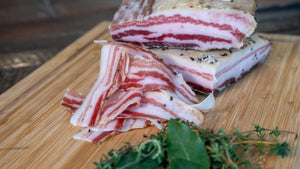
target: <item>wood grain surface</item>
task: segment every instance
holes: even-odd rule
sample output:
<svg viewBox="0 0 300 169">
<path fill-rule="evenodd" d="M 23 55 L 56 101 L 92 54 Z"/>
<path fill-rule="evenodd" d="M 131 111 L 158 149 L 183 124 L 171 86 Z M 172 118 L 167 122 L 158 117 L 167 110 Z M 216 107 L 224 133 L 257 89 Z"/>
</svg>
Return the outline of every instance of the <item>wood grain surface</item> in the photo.
<svg viewBox="0 0 300 169">
<path fill-rule="evenodd" d="M 67 88 L 84 93 L 88 92 L 95 81 L 99 71 L 100 46 L 91 42 L 96 39 L 106 40 L 111 38 L 108 31 L 109 22 L 102 22 L 76 41 L 60 52 L 49 61 L 0 96 L 0 168 L 94 168 L 93 162 L 99 160 L 103 153 L 107 153 L 110 149 L 120 147 L 126 142 L 139 143 L 144 139 L 143 134 L 149 135 L 158 131 L 153 127 L 131 131 L 113 136 L 100 145 L 75 140 L 71 137 L 82 129 L 72 126 L 69 122 L 71 115 L 60 103 L 64 93 Z M 277 126 L 281 129 L 300 133 L 300 91 L 299 87 L 300 79 L 300 36 L 295 36 L 266 34 L 272 41 L 273 47 L 267 61 L 262 65 L 258 67 L 247 76 L 217 95 L 215 108 L 205 114 L 205 122 L 201 127 L 215 130 L 224 126 L 227 132 L 232 132 L 233 125 L 244 131 L 251 129 L 253 124 L 258 124 L 266 128 L 272 128 Z M 297 169 L 300 165 L 300 154 L 299 139 L 295 141 L 292 134 L 284 137 L 293 145 L 291 153 L 287 158 L 273 157 L 261 160 L 263 168 L 290 169 Z"/>
</svg>

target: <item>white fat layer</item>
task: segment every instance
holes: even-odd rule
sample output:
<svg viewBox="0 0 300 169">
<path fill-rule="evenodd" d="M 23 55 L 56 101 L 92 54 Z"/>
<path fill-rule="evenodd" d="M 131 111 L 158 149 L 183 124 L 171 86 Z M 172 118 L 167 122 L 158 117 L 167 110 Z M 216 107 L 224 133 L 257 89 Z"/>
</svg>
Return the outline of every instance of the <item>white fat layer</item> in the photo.
<svg viewBox="0 0 300 169">
<path fill-rule="evenodd" d="M 174 118 L 174 117 L 170 115 L 170 114 L 163 110 L 159 107 L 154 106 L 150 104 L 141 104 L 141 106 L 137 107 L 131 107 L 127 109 L 130 111 L 139 112 L 144 114 L 156 116 L 160 118 L 160 119 L 164 119 L 168 120 L 169 119 Z"/>
<path fill-rule="evenodd" d="M 146 38 L 158 37 L 164 34 L 170 34 L 168 33 L 179 34 L 186 34 L 195 35 L 193 34 L 200 35 L 211 36 L 217 38 L 221 38 L 229 40 L 233 39 L 232 35 L 229 31 L 225 30 L 221 30 L 218 28 L 212 26 L 199 24 L 199 25 L 194 24 L 190 23 L 166 23 L 164 24 L 154 25 L 150 27 L 141 27 L 133 26 L 127 27 L 117 30 L 112 33 L 116 34 L 121 33 L 126 31 L 135 30 L 148 31 L 153 32 L 147 36 L 143 35 L 133 35 L 137 38 L 148 37 Z"/>
<path fill-rule="evenodd" d="M 146 121 L 148 120 L 144 119 L 126 119 L 124 126 L 119 130 L 119 131 L 123 132 L 128 131 L 132 129 L 144 128 L 146 125 Z"/>
<path fill-rule="evenodd" d="M 197 104 L 191 105 L 193 107 L 203 112 L 206 112 L 214 107 L 215 103 L 215 99 L 213 93 L 210 94 L 201 102 Z"/>
<path fill-rule="evenodd" d="M 164 125 L 157 120 L 151 119 L 148 120 L 151 121 L 152 124 L 156 127 L 161 130 L 162 128 L 163 130 Z"/>
<path fill-rule="evenodd" d="M 246 13 L 251 13 L 252 15 L 255 11 L 255 0 L 239 0 L 232 2 L 234 1 L 226 0 L 200 0 L 202 1 L 196 0 L 162 0 L 164 1 L 160 0 L 159 1 L 155 1 L 155 3 L 152 8 L 153 11 L 156 12 L 170 10 L 178 9 L 181 10 L 185 9 L 189 9 L 204 10 L 202 9 L 211 10 L 217 10 L 226 9 L 231 10 L 229 9 L 235 10 L 239 10 Z M 131 1 L 131 2 L 135 3 L 132 1 Z"/>
<path fill-rule="evenodd" d="M 115 120 L 112 120 L 108 122 L 105 124 L 98 124 L 94 127 L 88 127 L 91 129 L 95 131 L 111 131 L 115 130 L 116 126 L 117 124 L 118 126 L 119 120 L 117 119 L 113 119 Z"/>
<path fill-rule="evenodd" d="M 171 97 L 178 99 L 179 99 L 181 98 L 177 95 L 175 95 L 177 94 L 173 92 L 168 90 L 159 90 L 162 92 L 170 96 Z"/>
<path fill-rule="evenodd" d="M 225 82 L 228 78 L 229 77 L 233 78 L 237 81 L 240 77 L 241 78 L 242 73 L 250 71 L 250 69 L 255 65 L 264 62 L 264 61 L 267 57 L 271 49 L 271 46 L 269 46 L 263 53 L 259 54 L 258 54 L 259 52 L 253 54 L 249 57 L 240 62 L 239 65 L 223 74 L 217 77 L 218 78 L 218 82 L 219 83 L 215 84 L 215 88 L 217 88 L 220 90 L 221 90 L 227 86 L 220 87 L 218 86 Z"/>
<path fill-rule="evenodd" d="M 109 54 L 107 53 L 110 53 L 111 47 L 111 45 L 104 45 L 101 50 L 101 54 L 100 67 L 102 70 L 106 70 L 110 68 L 107 68 L 108 64 L 107 63 L 109 59 L 109 57 L 103 57 Z M 100 75 L 99 73 L 98 79 L 100 79 L 101 80 L 105 74 L 107 72 L 104 72 L 100 70 Z"/>
<path fill-rule="evenodd" d="M 171 97 L 175 98 L 184 102 L 188 104 L 193 104 L 190 100 L 186 99 L 180 92 L 175 91 L 163 90 L 159 90 L 162 92 L 170 96 Z"/>
<path fill-rule="evenodd" d="M 83 138 L 83 135 L 89 131 L 89 128 L 86 128 L 84 129 L 80 132 L 73 136 L 74 139 L 79 140 L 83 140 L 88 141 L 87 138 Z"/>
<path fill-rule="evenodd" d="M 150 71 L 157 72 L 164 75 L 166 74 L 164 71 L 156 67 L 144 67 L 144 68 L 133 66 L 135 65 L 131 65 L 129 68 L 128 75 L 138 73 L 141 71 Z"/>
<path fill-rule="evenodd" d="M 221 25 L 229 25 L 243 33 L 247 34 L 248 37 L 252 32 L 253 32 L 256 27 L 257 24 L 253 16 L 237 10 L 221 9 L 205 9 L 201 10 L 193 9 L 173 9 L 175 10 L 171 10 L 154 13 L 142 19 L 146 20 L 150 18 L 156 17 L 161 15 L 169 17 L 169 16 L 173 16 L 177 14 L 179 14 L 184 17 L 189 17 L 195 20 L 200 20 L 206 23 L 213 23 Z"/>
<path fill-rule="evenodd" d="M 69 100 L 74 100 L 78 102 L 82 101 L 84 99 L 79 98 L 81 97 L 76 97 L 72 95 L 68 94 L 68 91 L 70 91 L 70 89 L 67 89 L 67 91 L 64 96 L 66 98 L 71 99 Z M 80 93 L 78 94 L 82 95 L 84 94 Z"/>
<path fill-rule="evenodd" d="M 161 104 L 161 106 L 152 105 L 151 103 L 142 103 L 140 106 L 136 107 L 132 107 L 128 108 L 129 111 L 138 112 L 149 115 L 150 116 L 155 116 L 160 118 L 158 119 L 170 120 L 168 119 L 175 118 L 179 118 L 193 122 L 197 125 L 201 124 L 203 120 L 203 116 L 201 112 L 180 100 L 175 97 L 172 98 L 168 93 L 162 92 L 153 91 L 151 92 L 146 92 L 144 93 L 146 98 L 155 100 Z M 165 110 L 167 109 L 168 111 Z"/>
<path fill-rule="evenodd" d="M 142 79 L 136 83 L 139 84 L 143 85 L 148 84 L 156 84 L 164 86 L 168 86 L 168 83 L 167 82 L 160 79 L 161 78 L 148 77 L 146 78 Z"/>
<path fill-rule="evenodd" d="M 177 116 L 182 119 L 192 122 L 193 122 L 197 125 L 199 125 L 202 123 L 203 117 L 202 113 L 196 109 L 195 109 L 189 105 L 175 98 L 172 99 L 174 100 L 170 100 L 170 96 L 168 94 L 161 92 L 149 92 L 148 94 L 147 92 L 147 97 L 150 97 L 155 99 L 159 99 L 159 102 L 165 105 L 166 108 L 173 111 L 175 113 L 176 111 Z"/>
<path fill-rule="evenodd" d="M 85 141 L 92 142 L 92 140 L 99 136 L 103 131 L 95 131 L 90 128 L 86 128 L 84 129 L 80 132 L 73 136 L 73 138 L 77 140 L 81 140 Z M 106 139 L 109 135 L 105 137 L 103 137 L 100 141 L 100 142 Z"/>
<path fill-rule="evenodd" d="M 121 104 L 116 104 L 111 106 L 105 110 L 104 115 L 103 114 L 101 121 L 100 119 L 100 124 L 105 124 L 110 121 L 114 119 L 125 110 L 129 106 L 134 103 L 139 103 L 141 99 L 140 97 L 134 97 L 133 99 L 127 100 L 129 96 L 124 96 L 119 102 L 123 104 L 119 105 Z M 115 116 L 109 115 L 106 113 L 109 112 L 109 114 L 113 113 L 114 115 Z M 117 111 L 118 111 L 118 113 L 114 113 Z"/>
<path fill-rule="evenodd" d="M 190 51 L 178 50 L 168 50 L 164 51 L 160 49 L 151 49 L 152 52 L 158 55 L 158 57 L 162 58 L 165 63 L 167 63 L 170 67 L 174 68 L 177 72 L 183 76 L 184 80 L 197 84 L 201 84 L 203 86 L 207 88 L 211 88 L 212 87 L 215 80 L 216 80 L 214 76 L 216 72 L 215 73 L 216 70 L 214 66 L 210 64 L 200 64 L 196 61 L 191 61 L 189 57 L 182 57 L 179 55 L 183 52 L 185 56 L 187 51 L 188 52 Z M 213 76 L 213 81 L 204 78 L 200 75 L 198 74 L 207 74 Z M 200 53 L 196 55 L 194 54 L 190 55 L 197 60 L 198 57 L 204 57 L 203 53 L 199 52 Z M 198 72 L 196 73 L 190 73 L 192 72 Z"/>
</svg>

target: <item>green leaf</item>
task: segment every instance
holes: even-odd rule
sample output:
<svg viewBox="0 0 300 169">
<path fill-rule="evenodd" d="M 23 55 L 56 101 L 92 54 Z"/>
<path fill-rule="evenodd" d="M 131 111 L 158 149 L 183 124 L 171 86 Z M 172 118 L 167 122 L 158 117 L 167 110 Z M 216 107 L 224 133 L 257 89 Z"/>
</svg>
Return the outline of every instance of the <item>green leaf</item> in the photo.
<svg viewBox="0 0 300 169">
<path fill-rule="evenodd" d="M 186 164 L 187 166 L 189 162 L 191 166 L 196 166 L 199 168 L 204 169 L 208 169 L 210 168 L 209 157 L 207 152 L 204 146 L 204 143 L 200 138 L 195 132 L 191 130 L 191 128 L 183 123 L 173 119 L 172 118 L 169 122 L 167 132 L 167 136 L 166 140 L 167 146 L 168 160 L 171 167 L 171 169 L 180 167 L 181 165 L 177 167 L 175 166 L 179 165 L 178 161 L 180 161 L 184 163 L 183 167 L 186 169 Z"/>
<path fill-rule="evenodd" d="M 288 155 L 288 153 L 290 150 L 290 148 L 288 144 L 286 143 L 288 142 L 283 142 L 282 144 L 278 143 L 273 147 L 270 149 L 270 152 L 271 154 L 275 154 L 282 157 L 283 158 Z"/>
<path fill-rule="evenodd" d="M 224 130 L 224 128 L 220 128 L 217 133 L 217 135 L 224 136 L 225 135 Z"/>
<path fill-rule="evenodd" d="M 264 136 L 263 131 L 266 131 L 266 129 L 261 127 L 258 125 L 254 124 L 255 130 L 258 134 L 258 137 L 262 140 L 263 140 L 265 135 Z"/>
<path fill-rule="evenodd" d="M 280 134 L 280 132 L 277 126 L 276 125 L 275 129 L 274 129 L 268 134 L 270 135 L 274 135 L 275 139 L 274 137 L 274 141 L 278 141 L 278 138 Z"/>
<path fill-rule="evenodd" d="M 116 169 L 152 169 L 156 167 L 161 163 L 156 160 L 153 160 L 151 157 L 151 156 L 146 157 L 139 160 L 137 160 L 138 152 L 134 151 L 132 151 L 125 155 L 120 162 L 113 167 Z"/>
<path fill-rule="evenodd" d="M 172 158 L 170 162 L 170 168 L 173 169 L 205 169 L 204 166 L 200 165 L 200 164 L 189 161 L 188 161 L 185 159 L 176 158 Z"/>
<path fill-rule="evenodd" d="M 243 135 L 240 131 L 239 128 L 235 127 L 234 128 L 235 132 L 233 134 L 236 136 L 237 140 L 240 140 L 238 141 L 243 140 L 248 140 L 249 138 L 248 137 Z"/>
</svg>

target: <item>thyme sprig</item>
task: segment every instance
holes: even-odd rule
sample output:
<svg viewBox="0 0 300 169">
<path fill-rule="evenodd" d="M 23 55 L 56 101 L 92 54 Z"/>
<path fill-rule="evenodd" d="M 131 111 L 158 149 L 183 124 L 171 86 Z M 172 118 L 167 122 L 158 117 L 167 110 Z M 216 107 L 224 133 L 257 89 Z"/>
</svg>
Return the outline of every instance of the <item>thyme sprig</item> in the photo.
<svg viewBox="0 0 300 169">
<path fill-rule="evenodd" d="M 289 131 L 280 131 L 277 126 L 273 129 L 265 129 L 258 125 L 254 125 L 254 129 L 249 131 L 241 132 L 238 128 L 234 127 L 234 132 L 231 134 L 226 134 L 223 127 L 216 132 L 209 130 L 199 129 L 190 123 L 181 121 L 177 119 L 171 119 L 167 127 L 163 129 L 155 135 L 151 135 L 149 139 L 139 145 L 134 146 L 127 144 L 117 150 L 111 150 L 108 154 L 108 156 L 103 156 L 100 160 L 100 162 L 94 162 L 97 168 L 102 169 L 125 168 L 140 168 L 144 169 L 157 168 L 191 168 L 216 169 L 220 168 L 225 169 L 250 168 L 261 168 L 255 162 L 258 156 L 263 157 L 273 155 L 281 156 L 283 158 L 289 154 L 291 148 L 286 141 L 280 142 L 281 133 L 294 134 L 296 140 L 298 136 L 297 134 Z"/>
</svg>

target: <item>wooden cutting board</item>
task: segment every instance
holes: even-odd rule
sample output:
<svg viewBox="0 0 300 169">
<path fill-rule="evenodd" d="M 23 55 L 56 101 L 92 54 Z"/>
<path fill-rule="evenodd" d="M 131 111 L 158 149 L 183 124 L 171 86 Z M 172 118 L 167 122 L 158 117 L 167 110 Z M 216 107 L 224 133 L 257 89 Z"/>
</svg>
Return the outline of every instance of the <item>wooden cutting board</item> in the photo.
<svg viewBox="0 0 300 169">
<path fill-rule="evenodd" d="M 44 65 L 0 96 L 0 168 L 95 168 L 93 162 L 99 160 L 103 153 L 106 154 L 110 149 L 121 147 L 125 142 L 140 143 L 144 138 L 144 134 L 148 136 L 159 131 L 153 127 L 131 131 L 111 137 L 100 145 L 75 140 L 71 137 L 82 129 L 72 126 L 69 122 L 71 115 L 60 103 L 64 93 L 67 88 L 84 93 L 88 92 L 96 79 L 99 69 L 100 46 L 92 42 L 96 39 L 103 40 L 110 39 L 108 28 L 110 22 L 102 22 L 89 32 L 66 48 Z M 227 132 L 232 132 L 233 125 L 244 131 L 251 129 L 253 124 L 258 124 L 266 128 L 272 128 L 277 126 L 281 129 L 300 133 L 300 46 L 300 36 L 267 35 L 272 41 L 274 45 L 267 61 L 238 82 L 217 95 L 215 108 L 205 114 L 205 121 L 202 127 L 216 130 L 224 126 Z M 291 155 L 287 158 L 273 157 L 261 160 L 264 168 L 272 168 L 283 169 L 298 168 L 300 164 L 300 152 L 299 139 L 294 142 L 293 135 L 286 135 L 285 139 L 290 140 L 292 147 Z"/>
</svg>

